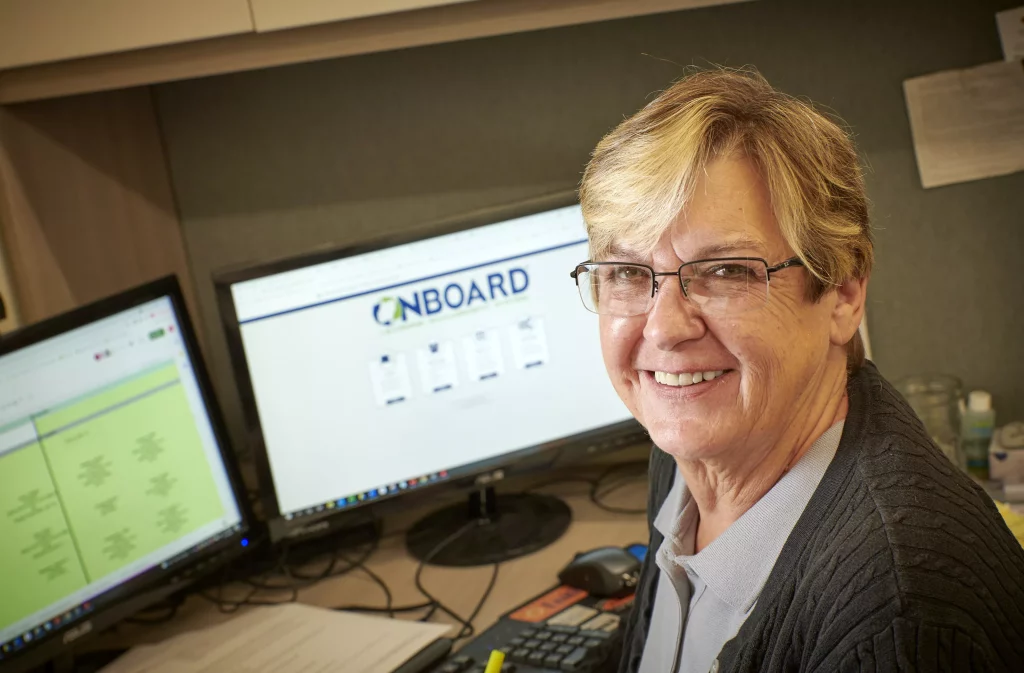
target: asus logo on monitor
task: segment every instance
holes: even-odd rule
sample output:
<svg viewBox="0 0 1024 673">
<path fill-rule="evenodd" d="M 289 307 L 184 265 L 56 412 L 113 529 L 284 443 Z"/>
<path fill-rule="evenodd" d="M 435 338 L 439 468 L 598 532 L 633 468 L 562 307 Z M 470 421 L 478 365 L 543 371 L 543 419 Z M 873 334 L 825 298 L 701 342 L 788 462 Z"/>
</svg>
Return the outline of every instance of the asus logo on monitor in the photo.
<svg viewBox="0 0 1024 673">
<path fill-rule="evenodd" d="M 87 620 L 81 624 L 71 629 L 64 634 L 63 639 L 63 644 L 68 644 L 88 634 L 93 630 L 93 626 L 91 620 Z"/>
<path fill-rule="evenodd" d="M 406 322 L 413 316 L 430 317 L 446 310 L 458 310 L 519 294 L 525 291 L 529 285 L 529 276 L 524 268 L 512 268 L 504 273 L 494 273 L 487 275 L 486 279 L 473 280 L 466 284 L 452 282 L 441 288 L 426 288 L 412 293 L 411 297 L 393 296 L 383 296 L 372 308 L 373 319 L 382 326 L 389 326 L 398 322 Z"/>
<path fill-rule="evenodd" d="M 504 471 L 500 469 L 493 472 L 480 475 L 475 479 L 474 483 L 479 486 L 489 484 L 504 479 Z"/>
</svg>

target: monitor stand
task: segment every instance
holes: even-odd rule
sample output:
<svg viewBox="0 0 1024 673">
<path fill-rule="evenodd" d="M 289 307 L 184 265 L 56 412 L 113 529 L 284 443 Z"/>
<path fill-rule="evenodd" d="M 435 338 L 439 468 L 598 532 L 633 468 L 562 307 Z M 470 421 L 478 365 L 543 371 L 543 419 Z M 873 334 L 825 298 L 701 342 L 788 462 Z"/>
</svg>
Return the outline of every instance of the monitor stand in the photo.
<svg viewBox="0 0 1024 673">
<path fill-rule="evenodd" d="M 554 542 L 567 530 L 572 518 L 571 510 L 564 502 L 552 496 L 537 494 L 496 494 L 492 486 L 470 494 L 468 503 L 449 506 L 426 516 L 415 524 L 407 535 L 406 544 L 410 553 L 422 562 L 444 566 L 469 566 L 486 565 L 508 560 L 534 552 Z M 476 524 L 442 546 L 440 546 L 470 523 Z"/>
</svg>

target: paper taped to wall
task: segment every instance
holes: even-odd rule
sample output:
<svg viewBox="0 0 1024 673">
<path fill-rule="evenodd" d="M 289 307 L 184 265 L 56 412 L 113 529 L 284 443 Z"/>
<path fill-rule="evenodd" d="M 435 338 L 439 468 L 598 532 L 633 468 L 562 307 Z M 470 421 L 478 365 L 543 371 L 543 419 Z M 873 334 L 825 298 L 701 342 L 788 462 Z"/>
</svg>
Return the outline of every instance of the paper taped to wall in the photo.
<svg viewBox="0 0 1024 673">
<path fill-rule="evenodd" d="M 906 80 L 904 87 L 915 151 L 922 183 L 925 188 L 1009 174 L 1024 170 L 1024 63 L 1015 61 L 993 63 L 967 69 L 942 72 Z"/>
<path fill-rule="evenodd" d="M 996 18 L 1005 61 L 1016 61 L 1024 58 L 1024 6 L 996 13 Z"/>
</svg>

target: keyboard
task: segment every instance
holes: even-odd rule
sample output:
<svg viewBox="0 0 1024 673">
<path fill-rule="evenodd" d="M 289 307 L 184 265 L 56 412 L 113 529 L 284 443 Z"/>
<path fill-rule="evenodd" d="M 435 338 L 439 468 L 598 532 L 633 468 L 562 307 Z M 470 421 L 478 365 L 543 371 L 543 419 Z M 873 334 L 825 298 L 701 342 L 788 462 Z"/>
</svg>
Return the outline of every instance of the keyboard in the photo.
<svg viewBox="0 0 1024 673">
<path fill-rule="evenodd" d="M 560 586 L 534 598 L 504 615 L 492 626 L 467 643 L 456 653 L 433 669 L 433 673 L 483 673 L 492 649 L 501 649 L 506 655 L 502 673 L 603 673 L 617 670 L 626 618 L 632 606 L 632 596 L 616 599 L 600 599 L 570 587 Z"/>
</svg>

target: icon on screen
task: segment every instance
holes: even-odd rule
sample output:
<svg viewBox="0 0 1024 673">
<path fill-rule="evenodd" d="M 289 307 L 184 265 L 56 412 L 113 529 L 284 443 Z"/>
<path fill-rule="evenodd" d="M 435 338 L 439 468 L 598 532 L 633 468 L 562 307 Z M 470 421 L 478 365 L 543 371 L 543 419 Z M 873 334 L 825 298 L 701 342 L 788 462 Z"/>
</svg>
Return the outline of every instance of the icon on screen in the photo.
<svg viewBox="0 0 1024 673">
<path fill-rule="evenodd" d="M 382 364 L 385 364 L 390 362 L 390 356 L 386 355 L 382 355 L 380 360 Z"/>
<path fill-rule="evenodd" d="M 408 487 L 408 483 L 409 482 L 404 481 L 400 482 L 400 488 L 404 490 L 405 489 Z"/>
<path fill-rule="evenodd" d="M 337 500 L 337 507 L 342 508 L 346 506 L 346 500 L 343 498 Z"/>
<path fill-rule="evenodd" d="M 446 471 L 441 471 L 440 475 L 442 479 L 443 478 L 447 478 L 448 474 L 448 472 Z"/>
<path fill-rule="evenodd" d="M 430 352 L 435 354 L 438 353 L 439 349 L 439 344 L 435 343 L 431 343 L 430 345 L 429 343 L 429 348 Z"/>
<path fill-rule="evenodd" d="M 386 495 L 388 491 L 388 487 L 383 485 L 380 489 L 380 495 Z"/>
<path fill-rule="evenodd" d="M 357 499 L 358 501 L 362 501 L 365 499 L 366 495 L 365 493 L 361 493 L 357 495 Z"/>
<path fill-rule="evenodd" d="M 333 509 L 335 506 L 335 502 L 333 501 L 331 501 L 325 504 L 327 509 Z"/>
<path fill-rule="evenodd" d="M 22 637 L 23 641 L 27 643 L 32 641 L 33 637 L 31 632 L 26 632 Z"/>
</svg>

